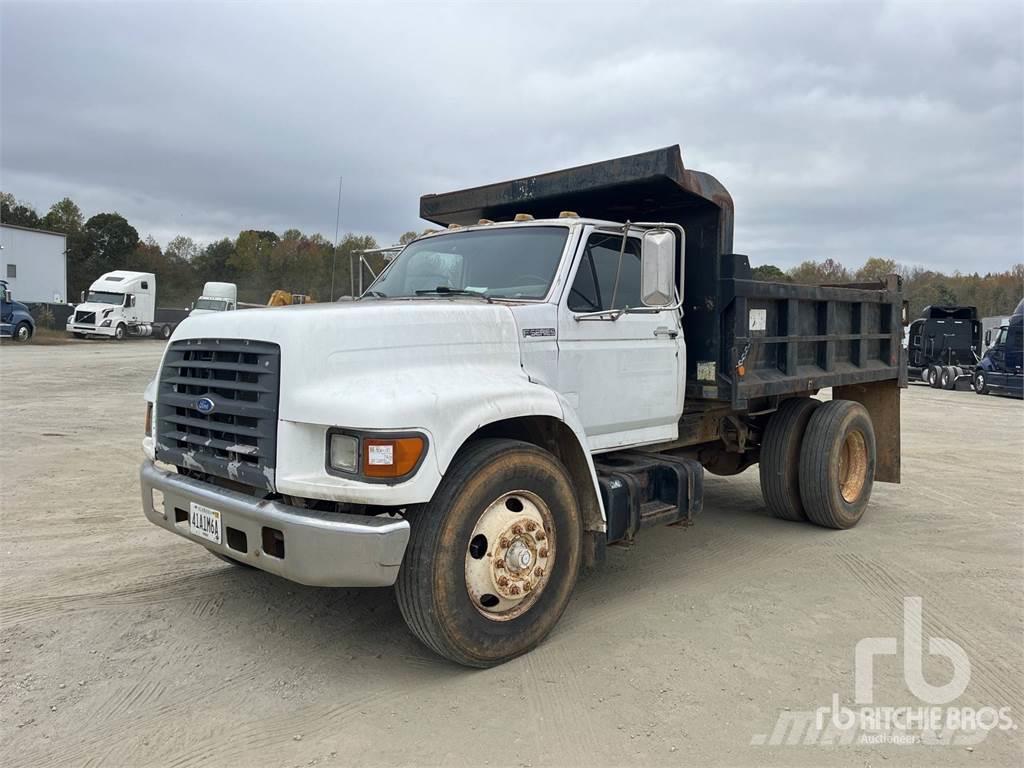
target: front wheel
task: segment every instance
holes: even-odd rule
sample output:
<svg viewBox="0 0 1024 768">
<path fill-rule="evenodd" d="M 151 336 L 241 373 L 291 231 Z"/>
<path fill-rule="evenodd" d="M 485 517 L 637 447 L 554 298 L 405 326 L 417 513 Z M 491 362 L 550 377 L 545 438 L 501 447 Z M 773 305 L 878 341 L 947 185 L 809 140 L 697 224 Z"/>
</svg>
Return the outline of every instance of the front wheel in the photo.
<svg viewBox="0 0 1024 768">
<path fill-rule="evenodd" d="M 126 338 L 127 334 L 127 329 L 125 324 L 121 323 L 116 326 L 115 331 L 114 338 L 118 341 L 122 341 Z"/>
<path fill-rule="evenodd" d="M 30 324 L 24 321 L 18 324 L 13 335 L 14 340 L 18 342 L 24 343 L 29 341 L 32 335 L 32 330 Z"/>
<path fill-rule="evenodd" d="M 160 333 L 161 339 L 165 340 L 169 339 L 172 334 L 173 330 L 171 326 L 166 324 L 161 327 L 161 331 Z"/>
<path fill-rule="evenodd" d="M 471 667 L 492 667 L 529 651 L 544 639 L 564 612 L 576 582 L 581 560 L 582 524 L 572 482 L 559 459 L 532 444 L 506 439 L 487 439 L 471 443 L 457 455 L 432 501 L 411 513 L 411 535 L 396 585 L 399 607 L 409 628 L 425 645 L 450 660 Z"/>
<path fill-rule="evenodd" d="M 973 387 L 975 392 L 980 395 L 988 394 L 989 389 L 984 371 L 978 371 L 975 375 L 973 382 Z"/>
</svg>

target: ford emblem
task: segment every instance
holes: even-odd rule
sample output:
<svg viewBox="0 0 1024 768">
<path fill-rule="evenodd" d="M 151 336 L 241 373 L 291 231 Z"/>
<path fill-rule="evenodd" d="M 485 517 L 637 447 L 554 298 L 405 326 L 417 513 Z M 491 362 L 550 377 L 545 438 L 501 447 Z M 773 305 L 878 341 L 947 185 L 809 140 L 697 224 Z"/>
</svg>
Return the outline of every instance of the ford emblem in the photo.
<svg viewBox="0 0 1024 768">
<path fill-rule="evenodd" d="M 202 397 L 196 401 L 195 407 L 197 411 L 203 414 L 210 414 L 214 412 L 215 408 L 215 404 L 213 400 L 208 397 Z"/>
</svg>

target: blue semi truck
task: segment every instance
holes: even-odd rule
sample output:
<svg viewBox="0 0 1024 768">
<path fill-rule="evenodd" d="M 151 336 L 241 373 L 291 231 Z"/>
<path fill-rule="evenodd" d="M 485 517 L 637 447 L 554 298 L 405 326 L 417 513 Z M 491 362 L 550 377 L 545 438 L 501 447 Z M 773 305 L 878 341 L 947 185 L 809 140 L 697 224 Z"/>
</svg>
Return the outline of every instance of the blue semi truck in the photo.
<svg viewBox="0 0 1024 768">
<path fill-rule="evenodd" d="M 992 331 L 986 332 L 986 341 L 987 350 L 975 369 L 973 379 L 973 388 L 977 394 L 1006 394 L 1024 398 L 1024 316 L 1024 298 L 1015 309 L 1008 322 L 1000 327 L 995 338 L 991 337 Z"/>
<path fill-rule="evenodd" d="M 28 342 L 35 333 L 35 322 L 28 309 L 24 304 L 13 300 L 6 281 L 0 279 L 0 338 L 10 338 L 18 342 Z"/>
</svg>

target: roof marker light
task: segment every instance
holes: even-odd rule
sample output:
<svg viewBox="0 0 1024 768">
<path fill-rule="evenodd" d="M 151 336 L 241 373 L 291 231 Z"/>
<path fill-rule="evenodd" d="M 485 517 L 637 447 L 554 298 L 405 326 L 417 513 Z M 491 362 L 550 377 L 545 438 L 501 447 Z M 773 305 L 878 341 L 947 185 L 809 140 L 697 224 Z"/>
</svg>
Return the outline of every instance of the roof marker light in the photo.
<svg viewBox="0 0 1024 768">
<path fill-rule="evenodd" d="M 579 218 L 578 212 L 565 210 L 559 213 L 559 218 Z"/>
<path fill-rule="evenodd" d="M 495 223 L 492 219 L 482 218 L 478 220 L 478 225 L 490 225 Z"/>
<path fill-rule="evenodd" d="M 526 213 L 516 213 L 514 219 L 515 222 L 520 222 L 533 221 L 534 217 L 530 214 Z"/>
</svg>

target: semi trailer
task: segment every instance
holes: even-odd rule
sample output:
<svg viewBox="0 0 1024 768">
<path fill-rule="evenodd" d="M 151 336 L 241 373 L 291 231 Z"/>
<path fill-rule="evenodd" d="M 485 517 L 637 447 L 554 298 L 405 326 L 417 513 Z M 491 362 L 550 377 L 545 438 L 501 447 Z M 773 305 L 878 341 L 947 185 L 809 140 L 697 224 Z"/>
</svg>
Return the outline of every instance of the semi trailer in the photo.
<svg viewBox="0 0 1024 768">
<path fill-rule="evenodd" d="M 975 366 L 980 359 L 982 338 L 982 325 L 978 318 L 977 308 L 970 306 L 944 306 L 932 305 L 924 308 L 921 317 L 910 323 L 908 339 L 908 375 L 933 387 L 952 390 L 961 382 L 965 390 L 970 387 Z"/>
<path fill-rule="evenodd" d="M 630 543 L 644 529 L 690 525 L 702 511 L 705 472 L 728 477 L 759 463 L 764 505 L 774 517 L 836 529 L 851 528 L 864 516 L 874 483 L 900 481 L 900 392 L 907 382 L 901 344 L 906 315 L 899 277 L 853 287 L 782 284 L 752 280 L 748 257 L 733 252 L 733 200 L 711 175 L 685 168 L 678 145 L 625 158 L 420 198 L 421 217 L 443 228 L 414 240 L 358 301 L 196 317 L 177 329 L 148 388 L 141 485 L 143 511 L 151 522 L 207 548 L 215 557 L 312 586 L 394 586 L 405 623 L 427 647 L 460 664 L 487 668 L 527 652 L 553 629 L 569 600 L 581 568 L 598 565 L 609 546 Z M 814 397 L 830 387 L 831 400 Z"/>
<path fill-rule="evenodd" d="M 66 331 L 77 338 L 104 336 L 121 341 L 129 337 L 155 337 L 169 339 L 175 328 L 189 313 L 184 309 L 164 309 L 156 307 L 156 276 L 152 273 L 117 270 L 101 275 L 80 298 L 81 302 L 75 307 L 66 324 Z"/>
</svg>

